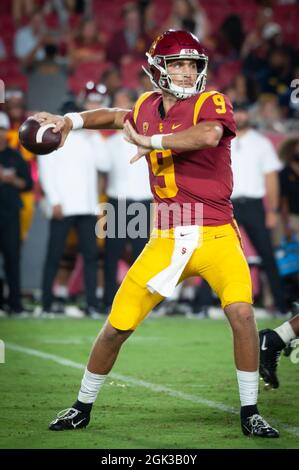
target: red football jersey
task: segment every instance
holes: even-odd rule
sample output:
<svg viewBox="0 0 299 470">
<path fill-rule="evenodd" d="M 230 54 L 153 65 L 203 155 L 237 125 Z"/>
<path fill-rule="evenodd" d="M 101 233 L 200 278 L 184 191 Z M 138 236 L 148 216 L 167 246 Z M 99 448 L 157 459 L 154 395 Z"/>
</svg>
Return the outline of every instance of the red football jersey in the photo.
<svg viewBox="0 0 299 470">
<path fill-rule="evenodd" d="M 178 100 L 163 119 L 160 114 L 162 102 L 162 96 L 160 92 L 149 92 L 142 95 L 137 101 L 134 108 L 127 116 L 140 134 L 151 136 L 155 134 L 166 134 L 182 131 L 205 120 L 221 121 L 224 129 L 224 133 L 217 147 L 193 151 L 152 150 L 146 157 L 149 169 L 151 189 L 158 208 L 156 212 L 156 225 L 163 228 L 168 226 L 201 224 L 214 226 L 230 223 L 233 217 L 232 205 L 230 199 L 233 184 L 230 153 L 230 141 L 235 135 L 235 125 L 231 103 L 226 96 L 216 91 L 210 91 L 197 94 L 185 100 Z"/>
</svg>

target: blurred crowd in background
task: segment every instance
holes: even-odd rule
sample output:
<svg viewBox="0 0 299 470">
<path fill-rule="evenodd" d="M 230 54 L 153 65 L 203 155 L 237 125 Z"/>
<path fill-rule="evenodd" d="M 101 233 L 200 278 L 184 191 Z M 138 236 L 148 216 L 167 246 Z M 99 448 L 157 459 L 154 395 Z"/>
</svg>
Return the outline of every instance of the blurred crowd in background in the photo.
<svg viewBox="0 0 299 470">
<path fill-rule="evenodd" d="M 299 296 L 298 272 L 273 277 L 274 246 L 278 246 L 283 238 L 289 241 L 299 238 L 299 95 L 295 88 L 299 86 L 299 2 L 283 0 L 164 0 L 141 0 L 135 3 L 124 0 L 1 0 L 0 5 L 0 77 L 5 86 L 5 101 L 0 106 L 0 254 L 0 312 L 21 314 L 38 304 L 34 315 L 67 314 L 74 316 L 107 314 L 118 286 L 128 267 L 143 249 L 146 239 L 97 240 L 93 228 L 96 224 L 95 205 L 108 199 L 118 211 L 119 200 L 142 201 L 147 208 L 151 201 L 145 161 L 132 170 L 128 163 L 134 152 L 134 147 L 124 141 L 120 132 L 80 131 L 60 152 L 61 158 L 38 157 L 23 148 L 18 141 L 18 128 L 27 116 L 42 110 L 54 113 L 63 113 L 106 106 L 131 107 L 142 92 L 152 90 L 150 80 L 141 68 L 146 65 L 145 53 L 158 34 L 170 28 L 192 31 L 206 47 L 209 58 L 207 90 L 219 90 L 228 95 L 237 110 L 248 115 L 249 127 L 261 133 L 271 144 L 268 173 L 275 173 L 280 191 L 275 197 L 275 181 L 269 187 L 265 177 L 265 187 L 260 194 L 237 194 L 234 205 L 248 203 L 247 199 L 261 198 L 278 197 L 274 218 L 269 215 L 261 222 L 271 238 L 270 253 L 265 250 L 265 240 L 255 240 L 255 230 L 243 223 L 245 252 L 250 263 L 256 302 L 270 312 L 286 313 L 291 302 Z M 218 305 L 217 300 L 200 281 L 191 280 L 176 292 L 175 296 L 160 308 L 160 312 L 206 316 L 211 305 Z M 28 172 L 15 168 L 12 173 L 6 159 L 16 159 L 16 154 L 7 154 L 6 144 L 22 155 Z M 255 153 L 254 140 L 258 136 L 252 133 L 253 145 L 250 151 Z M 16 232 L 21 234 L 18 241 L 13 241 Z M 252 179 L 260 176 L 253 172 Z M 7 232 L 1 227 L 11 227 Z M 258 140 L 257 145 L 266 145 Z"/>
</svg>

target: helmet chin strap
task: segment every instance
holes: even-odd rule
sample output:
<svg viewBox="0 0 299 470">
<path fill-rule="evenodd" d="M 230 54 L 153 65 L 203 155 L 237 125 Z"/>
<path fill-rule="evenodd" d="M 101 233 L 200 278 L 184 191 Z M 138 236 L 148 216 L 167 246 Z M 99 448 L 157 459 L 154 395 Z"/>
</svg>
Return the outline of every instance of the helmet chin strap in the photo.
<svg viewBox="0 0 299 470">
<path fill-rule="evenodd" d="M 169 90 L 177 97 L 183 99 L 192 96 L 197 93 L 196 86 L 195 84 L 193 87 L 181 87 L 177 85 L 175 85 L 170 79 Z"/>
</svg>

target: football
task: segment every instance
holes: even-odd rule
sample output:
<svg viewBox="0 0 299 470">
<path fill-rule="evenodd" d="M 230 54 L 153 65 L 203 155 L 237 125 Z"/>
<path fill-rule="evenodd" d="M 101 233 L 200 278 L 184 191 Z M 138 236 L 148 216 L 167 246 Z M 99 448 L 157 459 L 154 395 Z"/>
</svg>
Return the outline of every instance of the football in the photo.
<svg viewBox="0 0 299 470">
<path fill-rule="evenodd" d="M 61 132 L 54 133 L 52 129 L 56 126 L 53 124 L 40 125 L 39 122 L 32 118 L 28 118 L 21 126 L 19 130 L 19 135 L 20 143 L 28 150 L 36 154 L 43 155 L 47 154 L 54 151 L 59 147 L 61 140 L 62 136 Z"/>
</svg>

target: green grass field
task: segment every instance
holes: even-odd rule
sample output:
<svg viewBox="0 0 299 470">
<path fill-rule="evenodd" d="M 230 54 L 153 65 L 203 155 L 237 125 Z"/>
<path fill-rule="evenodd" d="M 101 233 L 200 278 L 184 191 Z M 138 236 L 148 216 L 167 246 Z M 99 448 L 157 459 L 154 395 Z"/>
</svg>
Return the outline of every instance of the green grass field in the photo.
<svg viewBox="0 0 299 470">
<path fill-rule="evenodd" d="M 178 317 L 168 318 L 150 318 L 144 322 L 124 346 L 112 374 L 108 379 L 94 407 L 92 420 L 88 428 L 71 432 L 55 433 L 47 430 L 47 425 L 61 409 L 71 406 L 77 395 L 78 388 L 91 345 L 101 325 L 98 321 L 61 319 L 54 320 L 28 319 L 20 320 L 0 319 L 0 337 L 6 344 L 6 363 L 0 365 L 0 395 L 1 409 L 0 448 L 64 448 L 129 449 L 174 448 L 181 449 L 248 448 L 252 449 L 299 448 L 298 378 L 299 364 L 293 364 L 289 358 L 282 357 L 279 373 L 281 380 L 281 389 L 274 391 L 265 391 L 261 386 L 260 409 L 265 418 L 281 430 L 281 438 L 274 440 L 243 437 L 240 432 L 238 412 L 239 402 L 232 351 L 231 332 L 226 322 L 209 320 L 188 320 Z M 277 321 L 260 321 L 259 328 L 278 325 Z"/>
</svg>

